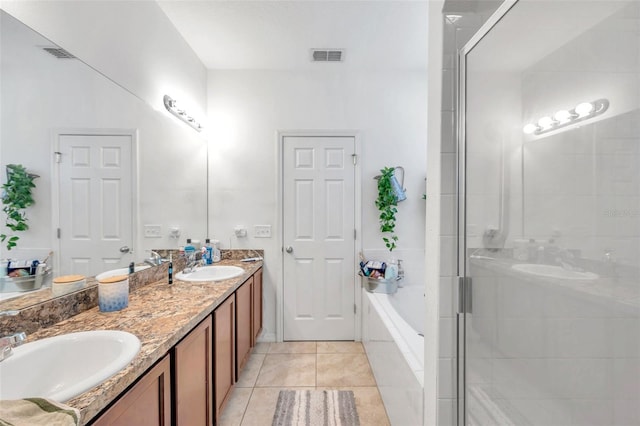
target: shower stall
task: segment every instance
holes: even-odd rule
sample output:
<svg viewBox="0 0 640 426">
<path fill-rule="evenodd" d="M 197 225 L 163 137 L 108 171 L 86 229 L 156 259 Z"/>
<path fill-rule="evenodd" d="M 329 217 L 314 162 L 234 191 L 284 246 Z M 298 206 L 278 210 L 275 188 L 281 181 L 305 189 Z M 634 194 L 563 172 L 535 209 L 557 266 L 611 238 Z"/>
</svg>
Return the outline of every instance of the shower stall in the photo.
<svg viewBox="0 0 640 426">
<path fill-rule="evenodd" d="M 460 50 L 458 55 L 457 154 L 457 259 L 458 290 L 455 421 L 459 425 L 608 425 L 640 425 L 640 2 L 636 0 L 601 1 L 557 0 L 506 0 Z"/>
</svg>

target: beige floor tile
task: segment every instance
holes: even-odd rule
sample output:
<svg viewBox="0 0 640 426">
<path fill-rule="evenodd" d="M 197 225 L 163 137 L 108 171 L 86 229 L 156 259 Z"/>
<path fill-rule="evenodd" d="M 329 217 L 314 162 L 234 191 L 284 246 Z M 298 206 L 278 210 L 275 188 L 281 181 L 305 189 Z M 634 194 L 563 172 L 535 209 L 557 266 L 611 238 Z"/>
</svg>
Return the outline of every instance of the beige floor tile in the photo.
<svg viewBox="0 0 640 426">
<path fill-rule="evenodd" d="M 248 360 L 240 374 L 236 387 L 250 388 L 254 387 L 259 373 L 265 358 L 267 354 L 259 353 L 254 353 L 250 355 Z"/>
<path fill-rule="evenodd" d="M 298 389 L 302 390 L 311 389 L 309 390 L 315 389 L 312 387 L 288 387 L 284 388 L 255 388 L 250 399 L 243 419 L 242 426 L 262 426 L 271 425 L 275 411 L 280 390 L 286 389 L 290 390 L 294 390 Z"/>
<path fill-rule="evenodd" d="M 291 342 L 271 343 L 269 350 L 269 354 L 278 353 L 316 353 L 316 341 L 312 342 Z"/>
<path fill-rule="evenodd" d="M 276 387 L 299 386 L 316 386 L 316 354 L 267 354 L 264 361 L 256 382 L 256 387 Z"/>
<path fill-rule="evenodd" d="M 241 388 L 235 387 L 221 415 L 217 425 L 222 426 L 240 426 L 241 424 L 253 390 L 252 388 Z"/>
<path fill-rule="evenodd" d="M 333 342 L 329 341 L 324 342 L 317 342 L 317 353 L 364 353 L 364 348 L 360 342 L 356 342 L 336 341 Z"/>
<path fill-rule="evenodd" d="M 254 347 L 252 351 L 254 353 L 264 353 L 264 354 L 268 353 L 271 343 L 267 342 L 257 342 Z"/>
<path fill-rule="evenodd" d="M 356 401 L 356 406 L 361 426 L 390 426 L 390 422 L 387 415 L 380 395 L 377 387 L 373 386 L 371 387 L 318 387 L 318 389 L 325 390 L 350 390 L 354 392 L 354 397 Z"/>
<path fill-rule="evenodd" d="M 317 386 L 377 386 L 374 378 L 367 358 L 365 354 L 317 354 Z"/>
</svg>

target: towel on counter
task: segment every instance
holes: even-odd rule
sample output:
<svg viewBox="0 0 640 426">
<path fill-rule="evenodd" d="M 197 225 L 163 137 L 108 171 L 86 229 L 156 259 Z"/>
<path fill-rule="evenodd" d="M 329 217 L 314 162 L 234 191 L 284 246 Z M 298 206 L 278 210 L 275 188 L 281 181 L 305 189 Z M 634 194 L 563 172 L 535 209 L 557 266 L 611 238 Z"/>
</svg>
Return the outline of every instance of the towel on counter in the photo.
<svg viewBox="0 0 640 426">
<path fill-rule="evenodd" d="M 40 398 L 26 398 L 18 400 L 0 400 L 0 426 L 80 426 L 80 414 L 79 410 L 51 400 Z"/>
</svg>

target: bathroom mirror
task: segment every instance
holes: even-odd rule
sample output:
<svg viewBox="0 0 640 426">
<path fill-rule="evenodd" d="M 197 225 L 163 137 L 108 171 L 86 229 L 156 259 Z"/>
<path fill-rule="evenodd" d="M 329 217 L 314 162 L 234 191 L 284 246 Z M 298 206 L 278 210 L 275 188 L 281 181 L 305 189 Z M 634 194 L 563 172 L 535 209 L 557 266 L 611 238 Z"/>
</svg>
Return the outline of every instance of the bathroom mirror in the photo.
<svg viewBox="0 0 640 426">
<path fill-rule="evenodd" d="M 205 239 L 207 192 L 206 170 L 207 146 L 204 136 L 163 110 L 156 110 L 138 97 L 28 27 L 0 9 L 0 113 L 0 179 L 4 184 L 6 164 L 20 164 L 38 176 L 34 193 L 35 205 L 27 209 L 29 230 L 21 233 L 17 249 L 8 251 L 2 246 L 0 258 L 43 259 L 53 251 L 54 276 L 76 273 L 92 276 L 104 271 L 142 262 L 153 248 L 176 248 L 186 237 Z M 94 166 L 86 161 L 99 159 L 100 168 L 117 169 L 122 165 L 128 180 L 109 176 L 100 179 L 100 188 L 86 184 L 88 177 L 78 173 L 78 168 L 93 173 Z M 29 306 L 34 297 L 19 297 L 0 302 L 0 308 L 20 309 Z M 43 290 L 36 303 L 53 296 L 49 290 Z M 172 228 L 179 229 L 179 239 L 169 236 Z"/>
</svg>

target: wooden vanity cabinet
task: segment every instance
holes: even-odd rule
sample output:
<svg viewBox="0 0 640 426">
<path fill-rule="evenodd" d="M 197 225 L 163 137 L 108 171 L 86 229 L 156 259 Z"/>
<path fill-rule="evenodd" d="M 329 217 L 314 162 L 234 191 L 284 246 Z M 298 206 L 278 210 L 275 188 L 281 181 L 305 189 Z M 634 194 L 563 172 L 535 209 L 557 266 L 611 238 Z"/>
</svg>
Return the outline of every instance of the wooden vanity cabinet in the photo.
<svg viewBox="0 0 640 426">
<path fill-rule="evenodd" d="M 212 347 L 213 326 L 212 317 L 208 316 L 180 342 L 174 347 L 174 368 L 175 422 L 176 426 L 209 426 L 213 424 L 213 394 Z"/>
<path fill-rule="evenodd" d="M 101 416 L 94 422 L 94 426 L 167 426 L 171 425 L 171 383 L 170 354 L 166 356 L 144 375 L 141 379 Z"/>
<path fill-rule="evenodd" d="M 244 366 L 249 357 L 253 341 L 252 328 L 252 321 L 253 315 L 252 310 L 253 284 L 255 280 L 251 277 L 241 285 L 236 291 L 236 375 L 235 379 L 237 382 L 241 370 Z"/>
<path fill-rule="evenodd" d="M 262 329 L 263 323 L 263 307 L 262 303 L 263 295 L 263 270 L 261 267 L 253 276 L 253 282 L 252 297 L 253 301 L 252 306 L 252 326 L 251 347 L 255 346 L 258 337 Z"/>
<path fill-rule="evenodd" d="M 235 292 L 213 311 L 214 327 L 214 351 L 215 413 L 216 420 L 218 420 L 223 408 L 226 403 L 235 382 L 235 309 L 236 305 Z"/>
</svg>

